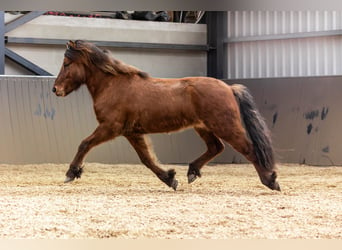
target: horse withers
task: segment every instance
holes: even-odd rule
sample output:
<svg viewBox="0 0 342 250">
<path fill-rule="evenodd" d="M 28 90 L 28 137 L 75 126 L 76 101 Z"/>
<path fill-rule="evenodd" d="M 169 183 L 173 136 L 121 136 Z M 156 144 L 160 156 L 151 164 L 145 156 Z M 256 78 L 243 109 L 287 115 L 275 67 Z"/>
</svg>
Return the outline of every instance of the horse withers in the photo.
<svg viewBox="0 0 342 250">
<path fill-rule="evenodd" d="M 273 190 L 280 190 L 276 174 L 274 155 L 268 128 L 256 107 L 252 97 L 246 88 L 242 85 L 229 85 L 217 79 L 206 77 L 191 77 L 176 79 L 167 79 L 155 78 L 130 65 L 124 63 L 112 57 L 108 51 L 100 49 L 92 43 L 78 40 L 68 42 L 64 57 L 63 64 L 52 89 L 57 96 L 65 96 L 77 89 L 84 84 L 88 89 L 92 98 L 95 114 L 99 125 L 91 135 L 82 141 L 74 158 L 66 174 L 66 182 L 70 182 L 82 175 L 82 163 L 86 154 L 95 146 L 121 135 L 127 138 L 136 151 L 142 163 L 152 170 L 161 181 L 176 190 L 178 183 L 175 177 L 176 172 L 172 169 L 166 171 L 159 167 L 153 152 L 147 139 L 147 133 L 164 133 L 193 127 L 207 145 L 207 151 L 189 164 L 187 175 L 189 184 L 202 175 L 200 169 L 224 149 L 223 141 L 228 143 L 254 165 L 262 183 Z"/>
</svg>

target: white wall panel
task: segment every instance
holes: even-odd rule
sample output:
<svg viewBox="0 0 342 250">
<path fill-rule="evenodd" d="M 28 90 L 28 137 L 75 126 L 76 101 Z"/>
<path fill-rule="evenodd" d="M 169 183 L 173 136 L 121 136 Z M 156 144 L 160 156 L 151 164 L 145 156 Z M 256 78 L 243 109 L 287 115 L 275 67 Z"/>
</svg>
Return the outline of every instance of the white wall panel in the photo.
<svg viewBox="0 0 342 250">
<path fill-rule="evenodd" d="M 81 18 L 57 16 L 49 16 L 43 15 L 7 33 L 7 37 L 62 39 L 68 40 L 81 39 L 97 41 L 130 42 L 155 43 L 187 45 L 206 45 L 207 39 L 206 24 L 200 24 L 161 22 L 152 22 L 129 20 L 93 18 Z M 107 48 L 112 52 L 114 57 L 126 63 L 131 64 L 157 77 L 181 77 L 194 75 L 205 76 L 207 73 L 207 54 L 205 50 L 138 49 L 126 48 Z M 37 45 L 8 43 L 6 47 L 12 50 L 16 53 L 41 67 L 55 76 L 59 72 L 65 51 L 65 46 L 45 45 Z M 5 72 L 6 75 L 25 75 L 32 74 L 6 59 Z M 13 19 L 13 15 L 6 13 L 5 17 L 6 23 Z"/>
<path fill-rule="evenodd" d="M 319 76 L 342 75 L 342 11 L 233 11 L 228 13 L 228 78 L 232 79 L 243 78 L 295 77 L 300 76 Z"/>
</svg>

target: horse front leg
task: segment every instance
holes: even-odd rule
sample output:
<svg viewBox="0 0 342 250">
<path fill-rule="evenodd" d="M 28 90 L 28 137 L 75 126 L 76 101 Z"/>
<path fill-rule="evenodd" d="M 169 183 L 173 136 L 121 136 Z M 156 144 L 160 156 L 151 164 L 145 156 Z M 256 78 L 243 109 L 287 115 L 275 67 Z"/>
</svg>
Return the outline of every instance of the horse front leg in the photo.
<svg viewBox="0 0 342 250">
<path fill-rule="evenodd" d="M 137 153 L 142 163 L 146 166 L 154 173 L 155 173 L 158 178 L 170 187 L 171 187 L 175 190 L 176 190 L 178 185 L 178 181 L 174 178 L 176 173 L 174 169 L 171 169 L 167 171 L 164 170 L 159 167 L 158 166 L 156 162 L 157 161 L 152 149 L 149 141 L 147 141 L 144 135 L 131 135 L 127 136 L 126 134 L 126 137 Z"/>
<path fill-rule="evenodd" d="M 86 155 L 90 150 L 92 148 L 99 144 L 114 138 L 115 136 L 114 132 L 109 127 L 104 124 L 100 124 L 91 135 L 82 141 L 78 148 L 78 150 L 67 172 L 66 171 L 66 176 L 65 183 L 73 181 L 76 178 L 80 178 L 82 173 L 83 169 L 81 166 L 84 158 Z"/>
</svg>

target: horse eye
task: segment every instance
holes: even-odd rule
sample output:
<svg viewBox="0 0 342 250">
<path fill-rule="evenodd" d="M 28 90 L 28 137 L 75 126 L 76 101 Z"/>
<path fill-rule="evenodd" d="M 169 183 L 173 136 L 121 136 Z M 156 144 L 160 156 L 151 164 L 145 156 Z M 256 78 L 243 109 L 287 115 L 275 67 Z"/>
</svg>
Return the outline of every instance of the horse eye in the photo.
<svg viewBox="0 0 342 250">
<path fill-rule="evenodd" d="M 71 63 L 72 62 L 68 63 L 65 63 L 63 66 L 64 68 L 68 67 Z"/>
</svg>

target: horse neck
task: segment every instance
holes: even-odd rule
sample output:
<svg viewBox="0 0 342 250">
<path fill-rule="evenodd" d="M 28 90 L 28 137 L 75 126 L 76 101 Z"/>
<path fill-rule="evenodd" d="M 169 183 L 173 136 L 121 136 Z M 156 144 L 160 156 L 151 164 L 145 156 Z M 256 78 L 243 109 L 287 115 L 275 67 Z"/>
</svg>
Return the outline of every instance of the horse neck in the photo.
<svg viewBox="0 0 342 250">
<path fill-rule="evenodd" d="M 96 69 L 89 69 L 87 72 L 86 85 L 91 96 L 92 96 L 93 100 L 96 100 L 98 96 L 102 93 L 103 93 L 104 89 L 107 85 L 107 83 L 110 79 L 109 80 L 110 76 L 109 75 L 104 73 L 100 70 Z"/>
</svg>

